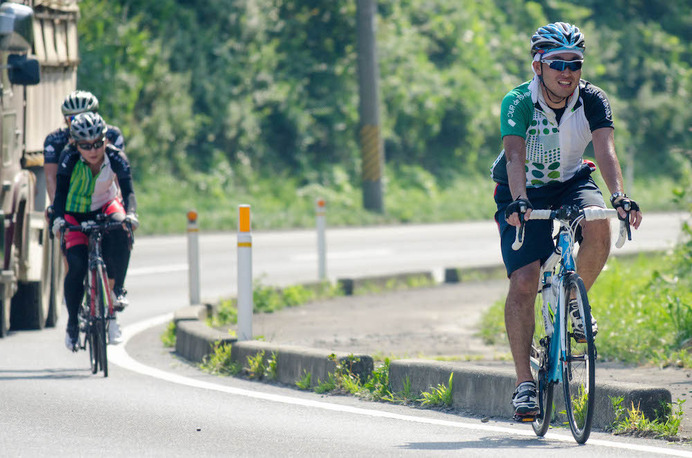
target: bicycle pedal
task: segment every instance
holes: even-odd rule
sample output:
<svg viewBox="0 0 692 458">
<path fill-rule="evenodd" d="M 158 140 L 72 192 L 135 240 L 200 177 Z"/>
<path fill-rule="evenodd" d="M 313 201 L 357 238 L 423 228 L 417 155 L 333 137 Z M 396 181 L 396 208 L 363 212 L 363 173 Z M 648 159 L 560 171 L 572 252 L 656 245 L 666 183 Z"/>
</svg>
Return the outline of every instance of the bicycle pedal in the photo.
<svg viewBox="0 0 692 458">
<path fill-rule="evenodd" d="M 538 414 L 534 415 L 520 415 L 515 413 L 513 417 L 514 421 L 523 423 L 528 422 L 532 422 L 536 420 Z"/>
</svg>

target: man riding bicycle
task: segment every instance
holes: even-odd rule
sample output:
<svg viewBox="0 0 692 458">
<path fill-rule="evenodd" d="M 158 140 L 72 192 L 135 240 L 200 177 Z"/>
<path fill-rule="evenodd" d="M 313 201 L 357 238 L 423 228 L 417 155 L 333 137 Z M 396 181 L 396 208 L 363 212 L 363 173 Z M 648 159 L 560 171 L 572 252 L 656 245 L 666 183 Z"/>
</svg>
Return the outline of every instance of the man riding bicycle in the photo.
<svg viewBox="0 0 692 458">
<path fill-rule="evenodd" d="M 610 193 L 610 202 L 622 218 L 628 218 L 635 228 L 639 227 L 642 217 L 637 204 L 625 195 L 621 170 L 614 146 L 614 132 L 611 109 L 604 91 L 580 78 L 585 48 L 584 36 L 576 26 L 558 21 L 539 28 L 531 38 L 531 47 L 533 79 L 515 88 L 504 97 L 501 107 L 501 133 L 504 148 L 492 166 L 492 178 L 497 183 L 494 196 L 497 207 L 495 218 L 501 235 L 501 249 L 510 283 L 505 309 L 505 323 L 517 377 L 516 389 L 512 397 L 516 419 L 527 419 L 537 415 L 536 386 L 530 370 L 529 359 L 534 329 L 534 309 L 540 266 L 554 250 L 551 221 L 527 221 L 523 247 L 516 251 L 511 248 L 520 219 L 530 220 L 531 208 L 554 209 L 564 205 L 605 208 L 603 195 L 590 175 L 596 168 L 592 162 L 582 159 L 587 145 L 592 142 L 596 161 Z M 608 258 L 610 247 L 610 227 L 607 220 L 582 222 L 577 238 L 580 247 L 577 259 L 577 269 L 587 289 L 592 286 Z M 575 333 L 584 332 L 577 307 L 572 315 Z M 594 319 L 592 325 L 595 335 L 597 327 Z M 623 207 L 633 210 L 625 213 Z"/>
<path fill-rule="evenodd" d="M 126 222 L 135 230 L 138 226 L 136 211 L 136 201 L 128 159 L 122 151 L 106 142 L 107 125 L 97 113 L 86 112 L 75 116 L 70 125 L 70 135 L 73 142 L 63 152 L 60 157 L 55 194 L 53 231 L 57 236 L 66 224 L 75 225 L 88 220 L 92 220 L 99 214 L 106 214 L 111 219 Z M 66 332 L 65 344 L 69 350 L 76 351 L 78 343 L 78 309 L 84 293 L 83 283 L 88 267 L 87 236 L 79 231 L 68 231 L 64 238 L 64 252 L 69 268 L 64 281 L 65 299 L 69 316 Z M 124 230 L 109 231 L 103 239 L 103 252 L 111 287 L 124 284 L 129 262 L 131 243 L 128 231 Z M 117 321 L 113 320 L 109 326 L 109 341 L 116 342 L 121 338 Z M 119 198 L 118 185 L 123 199 Z"/>
</svg>

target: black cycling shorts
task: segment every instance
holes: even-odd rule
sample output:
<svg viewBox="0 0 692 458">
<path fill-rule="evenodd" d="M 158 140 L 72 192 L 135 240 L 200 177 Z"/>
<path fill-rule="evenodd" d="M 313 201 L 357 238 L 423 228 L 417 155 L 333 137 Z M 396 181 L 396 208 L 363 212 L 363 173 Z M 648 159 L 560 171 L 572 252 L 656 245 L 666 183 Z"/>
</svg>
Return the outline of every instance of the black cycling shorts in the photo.
<svg viewBox="0 0 692 458">
<path fill-rule="evenodd" d="M 516 270 L 539 260 L 543 263 L 552 253 L 555 247 L 553 239 L 553 222 L 549 220 L 527 220 L 524 241 L 522 247 L 515 252 L 511 247 L 515 240 L 516 228 L 508 224 L 504 216 L 506 207 L 513 201 L 508 185 L 497 184 L 494 197 L 497 207 L 495 218 L 499 228 L 501 240 L 501 250 L 508 277 Z M 591 171 L 584 167 L 572 178 L 566 182 L 551 184 L 535 188 L 527 188 L 528 198 L 534 209 L 556 209 L 564 205 L 576 205 L 582 208 L 593 206 L 606 208 L 602 193 L 590 175 Z"/>
</svg>

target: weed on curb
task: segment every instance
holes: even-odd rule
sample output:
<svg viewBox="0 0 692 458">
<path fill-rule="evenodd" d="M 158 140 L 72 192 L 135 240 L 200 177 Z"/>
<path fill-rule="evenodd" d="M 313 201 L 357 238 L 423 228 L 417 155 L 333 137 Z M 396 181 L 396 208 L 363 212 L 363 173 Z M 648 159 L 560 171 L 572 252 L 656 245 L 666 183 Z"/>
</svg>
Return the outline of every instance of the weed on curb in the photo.
<svg viewBox="0 0 692 458">
<path fill-rule="evenodd" d="M 612 426 L 612 432 L 616 435 L 627 435 L 637 437 L 653 437 L 659 439 L 664 439 L 670 441 L 680 441 L 679 432 L 683 414 L 682 406 L 686 400 L 677 400 L 673 403 L 663 403 L 660 410 L 656 412 L 656 416 L 653 420 L 647 419 L 641 410 L 639 405 L 635 406 L 633 402 L 631 406 L 628 410 L 622 405 L 624 397 L 610 397 L 616 415 L 616 419 Z"/>
</svg>

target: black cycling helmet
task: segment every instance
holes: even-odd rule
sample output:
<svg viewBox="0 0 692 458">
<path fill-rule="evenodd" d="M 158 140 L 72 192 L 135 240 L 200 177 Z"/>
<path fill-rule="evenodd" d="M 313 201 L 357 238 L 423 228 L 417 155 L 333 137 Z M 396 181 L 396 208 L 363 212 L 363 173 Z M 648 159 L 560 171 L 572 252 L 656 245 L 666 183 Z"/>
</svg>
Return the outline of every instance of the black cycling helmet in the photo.
<svg viewBox="0 0 692 458">
<path fill-rule="evenodd" d="M 75 116 L 70 125 L 70 137 L 76 141 L 91 141 L 102 138 L 104 137 L 107 131 L 107 125 L 98 113 L 86 112 Z"/>
<path fill-rule="evenodd" d="M 97 112 L 99 105 L 98 99 L 92 93 L 85 91 L 77 90 L 68 95 L 61 106 L 62 114 L 65 116 L 70 116 L 89 111 L 92 112 Z"/>
<path fill-rule="evenodd" d="M 548 52 L 559 51 L 584 53 L 585 47 L 585 43 L 584 36 L 578 27 L 568 23 L 560 22 L 555 22 L 539 28 L 533 35 L 531 39 L 531 54 L 533 58 L 538 53 L 542 54 Z"/>
</svg>

